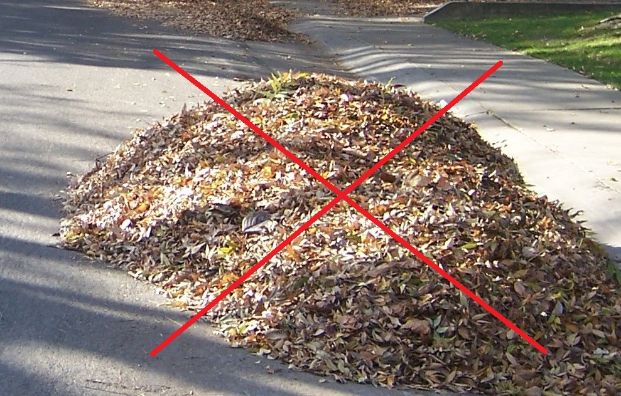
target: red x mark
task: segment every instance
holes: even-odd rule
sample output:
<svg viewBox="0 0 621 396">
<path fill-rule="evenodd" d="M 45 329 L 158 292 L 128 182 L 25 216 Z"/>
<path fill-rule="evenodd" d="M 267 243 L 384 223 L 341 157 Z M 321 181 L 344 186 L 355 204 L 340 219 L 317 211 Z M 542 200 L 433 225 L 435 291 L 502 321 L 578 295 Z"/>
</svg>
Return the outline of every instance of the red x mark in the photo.
<svg viewBox="0 0 621 396">
<path fill-rule="evenodd" d="M 344 200 L 401 244 L 414 255 L 429 266 L 512 330 L 546 356 L 549 351 L 507 318 L 501 314 L 430 259 L 349 197 L 349 194 L 411 142 L 498 69 L 502 66 L 503 62 L 499 61 L 478 78 L 395 148 L 363 174 L 346 189 L 341 190 L 326 179 L 223 100 L 158 50 L 154 48 L 153 53 L 166 64 L 176 71 L 245 124 L 252 130 L 335 193 L 337 196 L 262 259 L 254 265 L 159 345 L 150 352 L 151 357 L 155 357 L 179 336 L 277 254 L 321 217 L 334 207 L 339 201 Z"/>
</svg>

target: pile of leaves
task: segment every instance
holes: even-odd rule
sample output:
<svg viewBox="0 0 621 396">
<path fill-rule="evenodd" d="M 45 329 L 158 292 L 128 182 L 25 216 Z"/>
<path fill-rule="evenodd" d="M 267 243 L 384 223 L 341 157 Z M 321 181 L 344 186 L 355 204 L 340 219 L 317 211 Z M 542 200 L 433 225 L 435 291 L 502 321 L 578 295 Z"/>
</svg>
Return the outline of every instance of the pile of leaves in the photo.
<svg viewBox="0 0 621 396">
<path fill-rule="evenodd" d="M 295 17 L 293 12 L 273 5 L 267 0 L 115 0 L 87 0 L 90 4 L 111 10 L 118 15 L 145 20 L 155 20 L 160 22 L 164 25 L 185 31 L 232 39 L 280 42 L 299 40 L 305 41 L 304 36 L 287 31 L 287 23 Z"/>
<path fill-rule="evenodd" d="M 337 378 L 386 386 L 472 390 L 497 394 L 617 394 L 621 389 L 621 296 L 618 285 L 606 272 L 606 258 L 564 208 L 526 189 L 512 160 L 482 140 L 472 125 L 446 114 L 350 196 L 550 350 L 548 357 L 537 351 L 345 203 L 336 206 L 208 314 L 231 344 L 278 358 L 300 368 Z M 334 195 L 235 118 L 213 103 L 206 103 L 139 132 L 70 186 L 60 233 L 66 246 L 127 269 L 133 276 L 158 284 L 178 307 L 195 310 L 204 306 L 332 199 Z M 396 87 L 316 75 L 288 73 L 232 91 L 225 97 L 234 107 L 340 188 L 346 187 L 438 110 L 437 106 Z"/>
<path fill-rule="evenodd" d="M 438 0 L 333 0 L 341 6 L 345 14 L 353 16 L 367 17 L 390 16 L 404 16 L 421 15 L 435 8 L 444 3 L 444 1 Z"/>
</svg>

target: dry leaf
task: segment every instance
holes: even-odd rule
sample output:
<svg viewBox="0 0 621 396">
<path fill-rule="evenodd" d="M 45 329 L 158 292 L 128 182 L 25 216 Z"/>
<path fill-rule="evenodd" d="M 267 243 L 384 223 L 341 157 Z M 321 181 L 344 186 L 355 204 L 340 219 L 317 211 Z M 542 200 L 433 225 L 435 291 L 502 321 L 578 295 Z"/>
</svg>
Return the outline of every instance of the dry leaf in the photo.
<svg viewBox="0 0 621 396">
<path fill-rule="evenodd" d="M 403 329 L 407 329 L 417 334 L 422 335 L 427 335 L 430 333 L 431 329 L 428 321 L 413 318 L 408 320 L 402 327 Z"/>
</svg>

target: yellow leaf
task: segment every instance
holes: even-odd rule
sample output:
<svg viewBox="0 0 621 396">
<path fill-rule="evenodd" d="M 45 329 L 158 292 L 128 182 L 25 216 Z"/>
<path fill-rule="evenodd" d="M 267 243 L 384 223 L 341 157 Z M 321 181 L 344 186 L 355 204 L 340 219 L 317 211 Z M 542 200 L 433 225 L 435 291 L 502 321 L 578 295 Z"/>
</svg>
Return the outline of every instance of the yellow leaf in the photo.
<svg viewBox="0 0 621 396">
<path fill-rule="evenodd" d="M 150 206 L 149 205 L 148 203 L 143 202 L 136 207 L 135 211 L 138 213 L 143 213 L 148 210 Z"/>
<path fill-rule="evenodd" d="M 228 255 L 234 251 L 235 247 L 233 246 L 225 246 L 218 248 L 218 253 L 223 256 Z"/>
<path fill-rule="evenodd" d="M 265 178 L 273 178 L 274 174 L 274 172 L 271 166 L 265 166 L 261 171 L 261 176 L 263 176 Z"/>
</svg>

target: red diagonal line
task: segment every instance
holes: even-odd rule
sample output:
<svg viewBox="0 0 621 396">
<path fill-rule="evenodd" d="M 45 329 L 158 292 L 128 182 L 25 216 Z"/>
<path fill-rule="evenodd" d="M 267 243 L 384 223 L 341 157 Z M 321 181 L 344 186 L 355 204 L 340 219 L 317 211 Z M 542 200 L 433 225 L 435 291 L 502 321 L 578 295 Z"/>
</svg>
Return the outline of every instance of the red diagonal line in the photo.
<svg viewBox="0 0 621 396">
<path fill-rule="evenodd" d="M 269 143 L 280 151 L 299 166 L 317 179 L 337 195 L 340 194 L 341 190 L 323 177 L 317 172 L 276 140 L 262 130 L 229 104 L 201 83 L 189 73 L 175 63 L 157 49 L 153 49 L 154 54 L 170 67 L 181 75 L 207 95 L 213 100 L 228 111 L 252 130 L 259 135 Z"/>
<path fill-rule="evenodd" d="M 453 285 L 464 293 L 490 313 L 509 328 L 545 355 L 548 355 L 548 350 L 540 344 L 515 324 L 491 306 L 480 297 L 469 289 L 423 253 L 415 248 L 399 235 L 349 197 L 343 198 L 358 211 L 392 237 L 418 258 L 447 280 Z"/>
<path fill-rule="evenodd" d="M 338 196 L 331 201 L 288 237 L 263 258 L 233 282 L 223 291 L 190 319 L 174 332 L 160 344 L 150 352 L 151 357 L 155 357 L 179 336 L 233 291 L 291 242 L 300 235 L 316 221 L 325 214 L 341 200 L 344 194 L 341 191 Z"/>
<path fill-rule="evenodd" d="M 409 136 L 400 144 L 396 147 L 392 149 L 389 153 L 363 174 L 347 188 L 344 191 L 349 194 L 382 166 L 391 159 L 413 141 L 417 137 L 454 106 L 503 65 L 502 59 L 500 60 L 491 67 L 474 81 L 454 98 L 445 106 L 437 112 L 427 121 L 422 125 L 413 133 Z"/>
<path fill-rule="evenodd" d="M 187 79 L 270 143 L 288 157 L 319 180 L 331 190 L 337 193 L 337 197 L 328 204 L 301 227 L 228 287 L 204 308 L 170 336 L 161 344 L 151 352 L 152 357 L 156 355 L 182 333 L 229 294 L 288 244 L 333 207 L 339 200 L 344 199 L 364 215 L 403 245 L 407 249 L 471 298 L 498 319 L 543 353 L 547 354 L 547 350 L 518 327 L 458 281 L 418 250 L 359 205 L 347 195 L 363 182 L 425 130 L 468 94 L 502 65 L 502 60 L 498 62 L 465 89 L 448 104 L 438 112 L 398 146 L 392 150 L 346 189 L 341 191 L 300 159 L 268 135 L 189 74 L 156 49 L 153 50 L 154 54 Z"/>
</svg>

